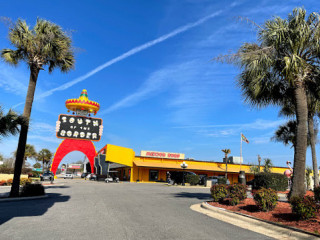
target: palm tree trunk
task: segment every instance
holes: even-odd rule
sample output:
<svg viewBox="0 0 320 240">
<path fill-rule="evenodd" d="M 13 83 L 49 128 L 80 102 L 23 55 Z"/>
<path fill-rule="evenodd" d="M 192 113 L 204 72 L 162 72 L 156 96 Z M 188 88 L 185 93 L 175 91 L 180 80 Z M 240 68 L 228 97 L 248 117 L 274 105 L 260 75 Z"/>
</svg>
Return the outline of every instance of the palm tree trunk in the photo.
<svg viewBox="0 0 320 240">
<path fill-rule="evenodd" d="M 306 93 L 304 87 L 299 84 L 296 87 L 294 91 L 295 97 L 295 103 L 297 123 L 296 141 L 294 155 L 294 163 L 292 184 L 292 188 L 290 194 L 290 198 L 294 196 L 304 196 L 306 191 L 305 186 L 305 168 L 306 160 L 307 138 L 307 131 L 308 113 L 307 100 Z"/>
<path fill-rule="evenodd" d="M 309 116 L 308 121 L 308 125 L 310 137 L 311 148 L 312 154 L 313 169 L 314 177 L 314 187 L 317 187 L 319 184 L 319 178 L 318 169 L 316 153 L 316 148 L 315 137 L 316 137 L 314 133 L 314 129 L 313 116 Z"/>
<path fill-rule="evenodd" d="M 30 76 L 28 89 L 26 99 L 23 115 L 26 119 L 26 124 L 21 126 L 20 134 L 19 139 L 16 157 L 15 163 L 13 183 L 11 188 L 10 197 L 18 197 L 19 195 L 20 176 L 21 176 L 22 167 L 24 160 L 25 149 L 27 140 L 28 129 L 29 125 L 29 121 L 31 113 L 32 106 L 34 98 L 35 88 L 36 90 L 36 84 L 39 72 L 39 68 L 35 65 L 31 65 L 30 68 Z"/>
<path fill-rule="evenodd" d="M 226 164 L 226 169 L 225 178 L 228 179 L 228 173 L 227 175 L 228 171 L 228 159 L 227 154 L 225 154 Z"/>
</svg>

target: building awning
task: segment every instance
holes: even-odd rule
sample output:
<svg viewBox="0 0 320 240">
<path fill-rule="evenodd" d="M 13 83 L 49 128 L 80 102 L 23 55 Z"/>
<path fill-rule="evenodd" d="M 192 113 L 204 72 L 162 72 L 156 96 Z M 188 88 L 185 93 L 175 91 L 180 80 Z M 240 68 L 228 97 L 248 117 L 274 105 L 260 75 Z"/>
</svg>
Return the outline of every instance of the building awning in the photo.
<svg viewBox="0 0 320 240">
<path fill-rule="evenodd" d="M 225 172 L 225 168 L 226 164 L 222 163 L 213 163 L 203 162 L 202 164 L 198 164 L 198 163 L 194 164 L 190 161 L 186 161 L 189 167 L 185 170 L 188 171 L 196 170 L 201 171 L 208 171 L 221 172 Z M 159 168 L 166 169 L 173 169 L 182 170 L 181 165 L 180 167 L 181 162 L 171 162 L 173 163 L 165 162 L 154 162 L 148 161 L 134 160 L 134 164 L 139 167 Z M 233 166 L 229 164 L 228 165 L 228 172 L 231 173 L 239 173 L 240 169 L 238 164 Z M 251 173 L 246 169 L 241 169 L 247 173 Z"/>
</svg>

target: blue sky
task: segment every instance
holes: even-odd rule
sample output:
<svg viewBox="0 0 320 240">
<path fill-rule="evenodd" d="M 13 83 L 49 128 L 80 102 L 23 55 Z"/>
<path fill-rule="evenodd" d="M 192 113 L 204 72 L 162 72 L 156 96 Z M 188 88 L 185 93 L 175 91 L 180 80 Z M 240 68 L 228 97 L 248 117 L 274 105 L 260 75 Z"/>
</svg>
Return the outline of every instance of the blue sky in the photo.
<svg viewBox="0 0 320 240">
<path fill-rule="evenodd" d="M 223 154 L 220 149 L 231 148 L 231 155 L 240 156 L 240 135 L 242 131 L 251 143 L 243 145 L 243 155 L 245 163 L 256 163 L 258 153 L 263 158 L 271 158 L 275 165 L 284 166 L 286 161 L 293 160 L 293 149 L 270 141 L 275 129 L 286 120 L 278 117 L 278 108 L 270 107 L 258 110 L 252 108 L 244 103 L 239 89 L 236 85 L 236 79 L 240 70 L 231 65 L 223 64 L 210 61 L 215 56 L 237 50 L 242 43 L 256 41 L 256 31 L 251 25 L 235 20 L 239 16 L 247 17 L 260 24 L 276 15 L 284 18 L 294 7 L 303 6 L 308 12 L 319 11 L 320 4 L 316 1 L 217 1 L 202 0 L 170 1 L 81 1 L 41 1 L 35 0 L 32 5 L 25 2 L 12 0 L 0 3 L 1 14 L 14 20 L 21 17 L 33 26 L 38 16 L 58 24 L 72 34 L 73 45 L 76 51 L 76 69 L 65 75 L 56 70 L 52 75 L 45 71 L 40 71 L 32 113 L 28 143 L 35 145 L 36 149 L 48 148 L 54 152 L 62 140 L 55 138 L 55 124 L 60 113 L 67 113 L 64 103 L 67 98 L 79 98 L 82 89 L 87 89 L 89 98 L 100 103 L 101 107 L 97 116 L 104 120 L 104 133 L 100 142 L 95 143 L 97 151 L 106 144 L 113 144 L 133 148 L 138 155 L 141 150 L 149 150 L 186 153 L 186 157 L 202 160 L 222 161 Z M 17 68 L 0 61 L 0 104 L 7 110 L 13 107 L 22 114 L 30 72 L 23 62 Z M 8 157 L 16 149 L 18 137 L 1 138 L 0 153 Z M 8 30 L 4 24 L 0 24 L 0 49 L 11 47 L 7 38 Z M 62 163 L 83 160 L 84 154 L 75 152 L 66 156 Z M 307 164 L 311 166 L 311 156 L 308 148 Z"/>
</svg>

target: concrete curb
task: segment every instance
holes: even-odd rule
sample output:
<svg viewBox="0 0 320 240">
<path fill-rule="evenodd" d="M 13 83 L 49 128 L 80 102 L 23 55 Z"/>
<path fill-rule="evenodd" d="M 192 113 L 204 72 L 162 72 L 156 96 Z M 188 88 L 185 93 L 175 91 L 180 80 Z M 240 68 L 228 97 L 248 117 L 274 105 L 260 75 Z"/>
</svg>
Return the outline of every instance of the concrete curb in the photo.
<svg viewBox="0 0 320 240">
<path fill-rule="evenodd" d="M 0 197 L 0 202 L 18 201 L 28 200 L 32 200 L 39 199 L 48 198 L 48 195 L 44 195 L 42 196 L 26 197 L 9 198 L 5 198 L 1 199 Z"/>
<path fill-rule="evenodd" d="M 265 220 L 260 219 L 252 216 L 241 213 L 235 212 L 222 208 L 215 207 L 211 205 L 206 202 L 202 202 L 204 203 L 201 203 L 201 207 L 207 210 L 226 215 L 229 217 L 248 223 L 249 220 L 253 225 L 259 226 L 263 226 L 269 229 L 270 230 L 274 230 L 279 233 L 279 228 L 283 230 L 282 232 L 289 235 L 291 237 L 293 237 L 299 239 L 319 239 L 320 235 L 313 233 L 308 232 L 304 230 L 289 226 Z M 301 236 L 301 234 L 305 235 L 306 236 Z"/>
<path fill-rule="evenodd" d="M 52 187 L 59 186 L 63 186 L 66 184 L 56 184 L 48 185 L 44 185 L 42 184 L 43 187 Z"/>
</svg>

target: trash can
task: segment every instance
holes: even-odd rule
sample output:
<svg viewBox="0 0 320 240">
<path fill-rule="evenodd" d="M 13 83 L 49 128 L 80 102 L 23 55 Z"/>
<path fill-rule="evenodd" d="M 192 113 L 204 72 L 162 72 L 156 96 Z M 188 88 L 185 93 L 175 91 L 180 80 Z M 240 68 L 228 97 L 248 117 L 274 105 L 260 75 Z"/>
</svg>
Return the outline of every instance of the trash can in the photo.
<svg viewBox="0 0 320 240">
<path fill-rule="evenodd" d="M 246 181 L 245 172 L 244 171 L 240 171 L 239 173 L 238 182 L 241 184 L 246 185 Z"/>
</svg>

